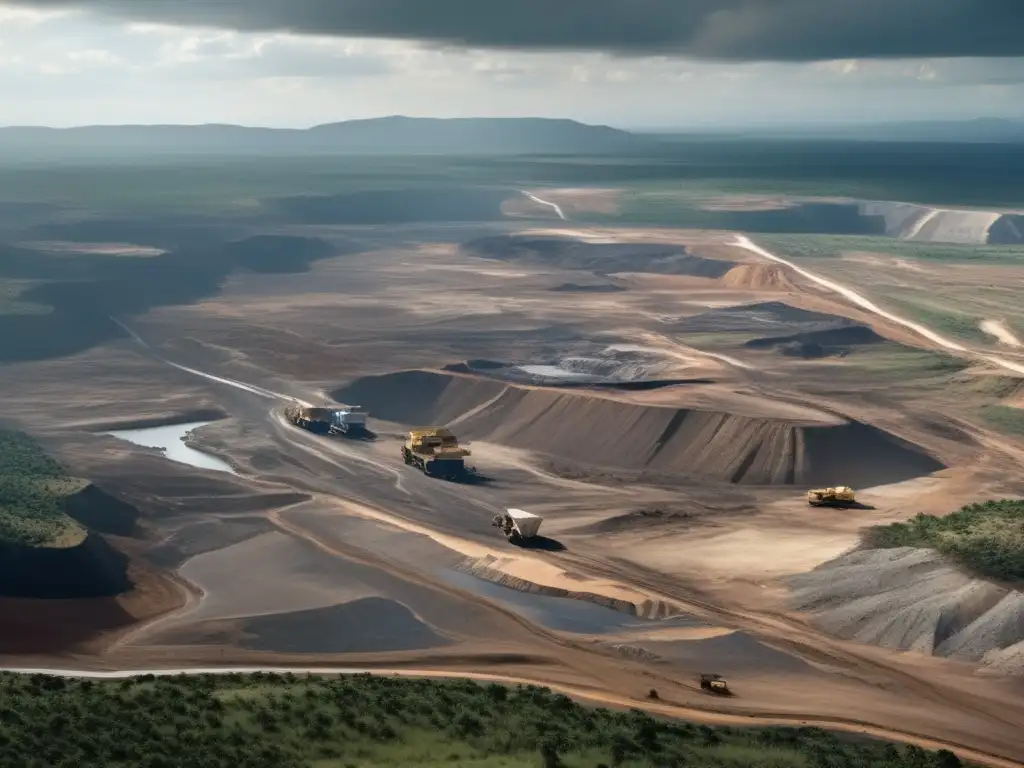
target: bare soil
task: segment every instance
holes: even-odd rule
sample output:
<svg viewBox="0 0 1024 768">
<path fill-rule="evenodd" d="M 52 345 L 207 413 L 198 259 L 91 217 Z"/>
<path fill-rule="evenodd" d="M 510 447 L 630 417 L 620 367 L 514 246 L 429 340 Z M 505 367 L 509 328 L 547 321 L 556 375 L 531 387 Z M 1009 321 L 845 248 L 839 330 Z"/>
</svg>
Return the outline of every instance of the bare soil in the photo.
<svg viewBox="0 0 1024 768">
<path fill-rule="evenodd" d="M 80 476 L 139 513 L 128 535 L 96 532 L 130 560 L 133 589 L 99 601 L 3 600 L 2 662 L 8 665 L 166 666 L 252 664 L 353 666 L 499 676 L 546 682 L 606 701 L 636 702 L 656 687 L 668 713 L 715 709 L 704 717 L 843 723 L 849 728 L 888 728 L 1018 761 L 1024 757 L 1022 688 L 1009 657 L 977 674 L 978 664 L 882 648 L 838 637 L 792 606 L 788 580 L 856 548 L 861 527 L 947 509 L 1014 488 L 1024 448 L 1014 437 L 993 433 L 973 417 L 990 371 L 932 369 L 926 343 L 779 270 L 766 270 L 721 233 L 600 229 L 565 245 L 570 226 L 520 234 L 543 247 L 518 248 L 503 228 L 422 226 L 359 233 L 376 247 L 316 262 L 301 274 L 234 273 L 211 296 L 120 318 L 146 345 L 127 334 L 63 357 L 6 364 L 0 383 L 6 418 L 35 434 Z M 547 364 L 613 345 L 644 348 L 672 363 L 656 370 L 710 380 L 703 384 L 627 392 L 527 385 L 440 369 L 471 360 Z M 522 608 L 461 585 L 450 573 L 472 574 L 523 596 L 585 600 L 644 622 L 610 634 L 567 633 L 546 627 Z M 448 423 L 468 442 L 483 482 L 465 485 L 428 478 L 401 463 L 402 430 L 429 422 Z M 154 452 L 97 433 L 116 426 L 182 422 L 198 413 L 223 417 L 195 435 L 193 443 L 229 461 L 238 476 L 173 464 Z M 343 399 L 369 408 L 376 441 L 316 436 L 287 424 L 275 392 L 316 403 Z M 804 361 L 746 342 L 862 325 L 885 340 L 844 356 Z M 506 507 L 527 508 L 544 515 L 544 547 L 513 547 L 490 523 Z M 808 508 L 802 492 L 817 482 L 854 483 L 865 508 L 837 511 Z M 737 697 L 710 703 L 693 681 L 708 670 L 728 673 Z M 621 292 L 552 290 L 587 283 L 605 267 Z M 671 616 L 688 618 L 687 628 L 663 624 Z M 165 361 L 220 377 L 203 378 Z"/>
</svg>

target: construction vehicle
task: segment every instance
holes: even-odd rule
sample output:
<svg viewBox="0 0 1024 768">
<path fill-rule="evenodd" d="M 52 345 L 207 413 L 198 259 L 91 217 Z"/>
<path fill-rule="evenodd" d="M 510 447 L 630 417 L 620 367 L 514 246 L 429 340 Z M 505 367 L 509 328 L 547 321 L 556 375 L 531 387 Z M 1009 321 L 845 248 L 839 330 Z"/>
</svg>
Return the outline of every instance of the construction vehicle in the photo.
<svg viewBox="0 0 1024 768">
<path fill-rule="evenodd" d="M 807 501 L 809 505 L 817 507 L 824 506 L 838 507 L 851 506 L 856 503 L 854 490 L 850 487 L 846 486 L 838 486 L 819 489 L 812 489 L 807 492 Z"/>
<path fill-rule="evenodd" d="M 731 691 L 728 686 L 727 681 L 720 674 L 701 674 L 699 679 L 701 689 L 706 692 L 721 695 L 731 695 Z"/>
<path fill-rule="evenodd" d="M 467 471 L 464 460 L 472 453 L 459 445 L 457 437 L 448 429 L 441 427 L 428 427 L 413 430 L 408 433 L 407 439 L 401 450 L 405 464 L 419 468 L 428 476 L 450 479 L 456 479 L 465 475 Z"/>
<path fill-rule="evenodd" d="M 501 529 L 510 542 L 517 543 L 536 537 L 543 519 L 541 516 L 519 509 L 507 509 L 505 513 L 497 515 L 492 519 L 492 525 Z"/>
<path fill-rule="evenodd" d="M 285 408 L 285 417 L 295 425 L 319 434 L 328 434 L 352 436 L 361 436 L 368 435 L 367 426 L 367 412 L 359 406 L 333 406 L 315 407 L 296 403 Z"/>
</svg>

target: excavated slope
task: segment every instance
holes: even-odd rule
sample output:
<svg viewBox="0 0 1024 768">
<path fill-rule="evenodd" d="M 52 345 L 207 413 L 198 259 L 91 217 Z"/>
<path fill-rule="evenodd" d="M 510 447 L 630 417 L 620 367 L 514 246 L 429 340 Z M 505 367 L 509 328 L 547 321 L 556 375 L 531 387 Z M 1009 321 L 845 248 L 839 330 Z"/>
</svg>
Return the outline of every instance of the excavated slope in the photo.
<svg viewBox="0 0 1024 768">
<path fill-rule="evenodd" d="M 504 444 L 588 465 L 631 470 L 644 470 L 747 484 L 823 484 L 846 483 L 861 487 L 896 482 L 942 469 L 944 465 L 912 444 L 864 423 L 848 422 L 835 425 L 800 423 L 779 419 L 749 417 L 722 412 L 641 405 L 550 389 L 531 389 L 485 379 L 427 371 L 408 371 L 361 379 L 331 394 L 340 402 L 358 402 L 375 418 L 412 425 L 449 424 L 463 437 Z"/>
<path fill-rule="evenodd" d="M 887 236 L 908 240 L 927 242 L 965 244 L 1015 244 L 1024 242 L 1024 231 L 1021 226 L 1022 215 L 978 210 L 963 210 L 941 209 L 907 203 L 877 201 L 860 204 L 861 214 L 866 217 L 881 217 L 884 222 L 884 232 Z"/>
<path fill-rule="evenodd" d="M 813 571 L 789 578 L 795 608 L 808 612 L 818 626 L 840 637 L 893 649 L 908 650 L 986 664 L 1003 673 L 1024 674 L 1024 593 L 968 575 L 945 561 L 937 552 L 928 549 L 902 548 L 856 551 L 825 564 Z"/>
</svg>

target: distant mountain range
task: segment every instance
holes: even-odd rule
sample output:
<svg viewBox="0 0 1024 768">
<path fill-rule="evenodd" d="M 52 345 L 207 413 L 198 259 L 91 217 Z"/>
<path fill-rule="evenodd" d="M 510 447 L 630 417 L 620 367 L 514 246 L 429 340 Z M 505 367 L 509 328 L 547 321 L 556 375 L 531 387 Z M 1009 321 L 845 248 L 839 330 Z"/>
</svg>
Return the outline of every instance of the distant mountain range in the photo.
<svg viewBox="0 0 1024 768">
<path fill-rule="evenodd" d="M 359 153 L 517 154 L 587 154 L 623 152 L 649 146 L 656 140 L 605 126 L 590 125 L 567 119 L 527 118 L 469 118 L 443 119 L 394 116 L 319 125 L 308 129 L 278 129 L 219 124 L 195 125 L 152 125 L 92 126 L 60 129 L 28 126 L 0 128 L 0 154 L 80 153 L 179 154 L 216 153 L 220 154 Z"/>
</svg>

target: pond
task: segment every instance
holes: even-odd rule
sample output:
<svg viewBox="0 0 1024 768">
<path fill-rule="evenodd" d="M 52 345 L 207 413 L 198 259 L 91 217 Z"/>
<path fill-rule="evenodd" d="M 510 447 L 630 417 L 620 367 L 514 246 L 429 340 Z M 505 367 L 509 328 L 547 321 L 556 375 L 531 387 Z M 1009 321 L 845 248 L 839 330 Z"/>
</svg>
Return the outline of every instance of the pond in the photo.
<svg viewBox="0 0 1024 768">
<path fill-rule="evenodd" d="M 184 437 L 193 430 L 214 422 L 204 421 L 170 425 L 149 428 L 113 431 L 104 434 L 141 446 L 163 450 L 165 457 L 171 460 L 199 468 L 236 474 L 230 465 L 218 458 L 188 446 L 184 441 Z"/>
<path fill-rule="evenodd" d="M 662 619 L 648 619 L 635 616 L 586 600 L 529 593 L 506 587 L 456 570 L 446 570 L 441 575 L 444 580 L 458 587 L 500 602 L 516 613 L 551 630 L 582 634 L 600 635 L 641 628 L 650 629 L 659 628 L 701 626 L 702 622 L 691 617 L 684 616 Z"/>
</svg>

